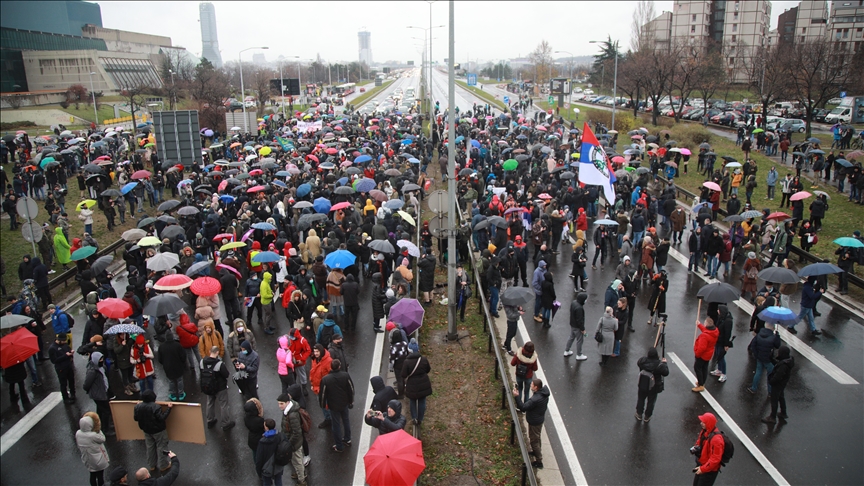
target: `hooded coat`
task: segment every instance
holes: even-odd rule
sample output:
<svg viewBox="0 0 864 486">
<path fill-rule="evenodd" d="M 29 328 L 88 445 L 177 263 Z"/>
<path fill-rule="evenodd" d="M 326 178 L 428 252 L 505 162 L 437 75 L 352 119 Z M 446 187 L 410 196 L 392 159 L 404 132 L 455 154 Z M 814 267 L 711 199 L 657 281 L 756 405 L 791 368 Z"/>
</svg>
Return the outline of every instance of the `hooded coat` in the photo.
<svg viewBox="0 0 864 486">
<path fill-rule="evenodd" d="M 332 359 L 325 348 L 321 359 L 317 360 L 313 359 L 309 375 L 310 384 L 314 393 L 318 395 L 321 381 L 330 371 Z"/>
<path fill-rule="evenodd" d="M 366 424 L 378 428 L 380 436 L 398 430 L 404 429 L 406 423 L 406 419 L 402 414 L 402 404 L 399 400 L 393 399 L 388 402 L 387 408 L 394 410 L 394 414 L 391 418 L 387 410 L 382 411 L 384 418 L 382 419 L 366 414 L 364 419 Z"/>
<path fill-rule="evenodd" d="M 570 318 L 569 320 L 571 328 L 578 329 L 584 332 L 585 328 L 585 318 L 584 305 L 587 300 L 588 296 L 586 293 L 579 293 L 576 298 L 571 302 L 570 313 Z"/>
<path fill-rule="evenodd" d="M 432 394 L 432 387 L 428 374 L 432 369 L 426 357 L 421 356 L 420 353 L 415 351 L 410 354 L 406 359 L 402 367 L 401 377 L 405 383 L 404 395 L 410 399 L 418 399 L 426 397 Z"/>
<path fill-rule="evenodd" d="M 381 273 L 374 273 L 372 276 L 373 287 L 372 292 L 372 303 L 373 319 L 375 323 L 378 323 L 381 319 L 385 317 L 384 304 L 386 301 L 386 297 L 384 291 L 381 286 L 381 281 L 382 277 Z"/>
<path fill-rule="evenodd" d="M 598 350 L 601 356 L 611 355 L 614 349 L 615 332 L 617 331 L 620 324 L 613 314 L 607 314 L 605 312 L 598 322 L 597 329 L 602 332 L 603 342 L 598 344 Z"/>
<path fill-rule="evenodd" d="M 532 278 L 532 288 L 537 296 L 542 295 L 542 284 L 545 279 L 544 275 L 546 272 L 546 266 L 547 266 L 545 261 L 540 261 L 537 267 L 534 271 Z"/>
<path fill-rule="evenodd" d="M 68 243 L 61 227 L 55 228 L 54 243 L 55 254 L 59 263 L 64 265 L 69 263 L 71 260 L 71 245 Z"/>
<path fill-rule="evenodd" d="M 376 411 L 386 411 L 387 404 L 392 400 L 397 399 L 397 392 L 393 387 L 385 384 L 384 379 L 380 376 L 373 376 L 370 380 L 374 395 L 370 408 Z"/>
<path fill-rule="evenodd" d="M 261 305 L 269 305 L 273 302 L 274 294 L 271 282 L 272 278 L 272 274 L 268 271 L 263 273 L 262 280 L 260 285 L 259 292 L 261 296 Z"/>
<path fill-rule="evenodd" d="M 105 369 L 98 364 L 103 357 L 103 353 L 97 351 L 90 354 L 90 362 L 83 386 L 84 391 L 95 401 L 106 401 L 109 399 L 108 394 L 108 380 Z"/>
<path fill-rule="evenodd" d="M 278 340 L 279 346 L 276 351 L 277 367 L 277 373 L 282 376 L 288 375 L 290 371 L 293 375 L 294 369 L 294 361 L 293 354 L 290 349 L 289 340 L 288 336 L 281 336 Z"/>
<path fill-rule="evenodd" d="M 710 412 L 699 416 L 700 421 L 705 424 L 705 428 L 700 433 L 695 444 L 702 447 L 698 463 L 702 473 L 719 471 L 721 464 L 721 460 L 725 444 L 723 437 L 719 433 L 712 435 L 716 428 L 716 417 Z"/>
<path fill-rule="evenodd" d="M 542 425 L 545 420 L 545 415 L 547 410 L 550 393 L 548 386 L 544 385 L 539 391 L 531 395 L 528 401 L 523 403 L 520 396 L 515 397 L 517 408 L 526 413 L 526 422 L 530 425 Z"/>
<path fill-rule="evenodd" d="M 714 353 L 714 349 L 719 336 L 719 331 L 712 325 L 710 328 L 700 323 L 697 328 L 701 331 L 694 344 L 694 353 L 696 357 L 705 361 L 710 361 Z"/>
<path fill-rule="evenodd" d="M 251 330 L 247 327 L 242 319 L 235 319 L 233 325 L 233 331 L 228 336 L 226 347 L 228 350 L 231 357 L 236 358 L 240 356 L 242 350 L 241 345 L 243 341 L 249 341 L 253 349 L 255 349 L 255 337 Z M 238 327 L 243 327 L 243 332 L 242 333 L 238 331 Z"/>
<path fill-rule="evenodd" d="M 637 365 L 640 370 L 648 371 L 654 375 L 655 383 L 654 387 L 650 391 L 650 393 L 661 393 L 664 389 L 664 377 L 669 375 L 669 369 L 667 363 L 662 362 L 660 359 L 656 348 L 650 348 L 648 352 L 647 356 L 639 358 Z"/>
<path fill-rule="evenodd" d="M 419 271 L 419 290 L 422 292 L 431 292 L 434 288 L 434 274 L 436 266 L 436 260 L 435 256 L 431 254 L 427 254 L 424 258 L 420 259 L 417 264 Z"/>
<path fill-rule="evenodd" d="M 248 431 L 247 440 L 247 445 L 254 451 L 257 449 L 258 443 L 264 432 L 264 424 L 263 411 L 258 400 L 253 398 L 247 401 L 243 406 L 244 412 L 244 423 Z"/>
<path fill-rule="evenodd" d="M 533 378 L 533 373 L 538 370 L 537 357 L 538 355 L 536 351 L 529 357 L 523 354 L 523 348 L 520 347 L 512 358 L 511 361 L 511 367 L 521 363 L 527 365 L 527 372 L 525 376 L 526 381 Z"/>
<path fill-rule="evenodd" d="M 101 431 L 99 416 L 93 412 L 87 412 L 79 421 L 79 429 L 75 435 L 77 445 L 81 454 L 81 460 L 90 472 L 104 471 L 109 465 L 109 458 L 108 453 L 104 445 L 106 438 Z"/>
<path fill-rule="evenodd" d="M 321 254 L 321 242 L 319 237 L 314 229 L 310 229 L 306 238 L 305 241 L 306 248 L 310 253 L 313 259 Z"/>
</svg>

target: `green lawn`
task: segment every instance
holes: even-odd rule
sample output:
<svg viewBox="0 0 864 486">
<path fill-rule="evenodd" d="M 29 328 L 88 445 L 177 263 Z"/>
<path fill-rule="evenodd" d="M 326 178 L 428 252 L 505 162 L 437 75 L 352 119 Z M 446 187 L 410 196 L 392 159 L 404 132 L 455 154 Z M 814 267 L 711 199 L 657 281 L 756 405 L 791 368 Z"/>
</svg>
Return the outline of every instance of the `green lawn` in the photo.
<svg viewBox="0 0 864 486">
<path fill-rule="evenodd" d="M 67 108 L 63 108 L 58 104 L 54 104 L 23 107 L 19 109 L 27 111 L 54 109 L 61 110 L 90 122 L 94 121 L 94 112 L 92 104 L 80 103 L 77 109 L 73 103 Z M 114 110 L 112 105 L 104 104 L 98 104 L 98 114 L 100 122 L 106 119 L 110 119 L 114 118 Z M 120 113 L 121 116 L 129 116 L 129 113 L 121 110 Z"/>
<path fill-rule="evenodd" d="M 503 111 L 507 111 L 507 105 L 502 101 L 497 99 L 492 95 L 476 87 L 467 85 L 467 83 L 456 79 L 456 83 L 463 88 L 471 92 L 487 102 L 491 105 Z"/>
</svg>

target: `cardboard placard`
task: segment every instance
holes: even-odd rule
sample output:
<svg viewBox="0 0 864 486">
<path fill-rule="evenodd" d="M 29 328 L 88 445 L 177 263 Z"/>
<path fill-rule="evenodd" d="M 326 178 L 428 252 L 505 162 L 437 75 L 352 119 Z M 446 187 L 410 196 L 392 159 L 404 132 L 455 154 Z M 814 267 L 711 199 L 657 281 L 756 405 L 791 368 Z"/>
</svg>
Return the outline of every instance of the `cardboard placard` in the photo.
<svg viewBox="0 0 864 486">
<path fill-rule="evenodd" d="M 168 436 L 169 441 L 185 442 L 206 445 L 206 439 L 202 405 L 197 403 L 191 403 L 173 402 L 173 408 L 166 421 Z M 144 434 L 134 419 L 134 408 L 140 401 L 111 401 L 110 405 L 115 426 L 117 440 L 144 440 Z M 170 402 L 156 401 L 156 403 L 166 407 Z"/>
</svg>

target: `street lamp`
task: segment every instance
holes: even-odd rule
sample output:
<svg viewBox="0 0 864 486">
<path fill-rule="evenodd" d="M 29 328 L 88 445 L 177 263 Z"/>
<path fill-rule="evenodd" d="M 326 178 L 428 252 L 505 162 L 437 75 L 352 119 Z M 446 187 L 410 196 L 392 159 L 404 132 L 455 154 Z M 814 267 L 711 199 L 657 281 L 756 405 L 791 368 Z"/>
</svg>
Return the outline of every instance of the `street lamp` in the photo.
<svg viewBox="0 0 864 486">
<path fill-rule="evenodd" d="M 424 38 L 427 33 L 429 38 L 428 47 L 427 83 L 428 83 L 427 93 L 429 109 L 429 119 L 430 139 L 432 134 L 432 121 L 434 117 L 432 98 L 432 55 L 432 29 L 447 27 L 444 24 L 435 26 L 432 26 L 432 12 L 431 10 L 434 0 L 426 0 L 429 5 L 430 12 L 429 17 L 429 27 L 427 28 L 412 26 L 407 27 L 424 30 Z"/>
<path fill-rule="evenodd" d="M 617 40 L 612 44 L 614 51 L 614 66 L 613 89 L 613 94 L 612 115 L 611 119 L 612 129 L 615 129 L 615 118 L 617 103 L 617 80 L 618 52 L 618 42 Z M 600 43 L 599 41 L 588 41 L 592 44 Z"/>
<path fill-rule="evenodd" d="M 171 96 L 172 100 L 171 107 L 172 109 L 176 109 L 176 87 L 174 79 L 174 75 L 176 74 L 173 70 L 169 70 L 170 76 L 171 74 L 172 87 L 172 91 Z"/>
<path fill-rule="evenodd" d="M 95 120 L 95 124 L 98 125 L 98 113 L 96 105 L 95 90 L 94 92 L 92 76 L 98 73 L 94 72 L 90 72 L 88 75 L 90 80 L 91 92 L 92 97 L 93 101 L 94 112 Z"/>
<path fill-rule="evenodd" d="M 242 53 L 249 50 L 261 49 L 264 50 L 269 49 L 269 47 L 252 47 L 245 49 L 241 50 L 238 54 L 238 58 L 240 66 L 241 95 L 241 101 L 242 109 L 244 120 L 244 128 L 246 133 L 248 133 L 248 121 L 246 113 L 245 98 L 245 91 L 243 78 L 242 65 Z"/>
</svg>

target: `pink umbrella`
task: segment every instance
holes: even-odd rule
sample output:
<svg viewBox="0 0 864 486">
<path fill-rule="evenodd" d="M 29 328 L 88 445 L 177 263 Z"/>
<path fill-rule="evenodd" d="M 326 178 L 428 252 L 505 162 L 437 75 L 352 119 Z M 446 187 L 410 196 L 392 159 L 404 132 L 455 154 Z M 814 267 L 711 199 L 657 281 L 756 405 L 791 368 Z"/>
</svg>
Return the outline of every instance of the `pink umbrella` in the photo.
<svg viewBox="0 0 864 486">
<path fill-rule="evenodd" d="M 679 152 L 683 155 L 691 155 L 692 153 L 689 149 L 685 148 L 681 148 Z"/>
<path fill-rule="evenodd" d="M 340 167 L 348 167 L 354 164 L 353 163 L 353 162 L 349 160 L 347 160 L 340 163 Z"/>
<path fill-rule="evenodd" d="M 263 171 L 260 169 L 255 169 L 249 172 L 250 176 L 255 176 L 263 174 Z"/>
<path fill-rule="evenodd" d="M 250 229 L 242 236 L 241 241 L 244 242 L 251 236 L 254 231 L 254 229 Z"/>
<path fill-rule="evenodd" d="M 631 136 L 631 139 L 641 140 L 642 138 L 642 136 L 637 134 L 638 135 L 635 135 Z"/>
<path fill-rule="evenodd" d="M 247 190 L 247 193 L 253 193 L 262 191 L 266 188 L 265 187 L 261 185 L 257 185 Z"/>
<path fill-rule="evenodd" d="M 801 191 L 792 195 L 789 199 L 792 201 L 796 201 L 805 199 L 812 196 L 812 194 L 806 191 Z"/>
<path fill-rule="evenodd" d="M 507 209 L 504 214 L 508 215 L 515 212 L 527 212 L 527 209 L 523 207 L 514 207 Z"/>
<path fill-rule="evenodd" d="M 546 193 L 542 193 L 536 197 L 546 200 L 551 199 L 553 197 Z"/>
<path fill-rule="evenodd" d="M 307 158 L 308 159 L 312 160 L 316 162 L 319 162 L 319 158 L 313 155 L 308 155 Z"/>
<path fill-rule="evenodd" d="M 721 188 L 717 183 L 709 181 L 703 182 L 703 186 L 710 189 L 714 191 L 721 191 Z"/>
<path fill-rule="evenodd" d="M 228 180 L 224 180 L 218 185 L 217 189 L 218 191 L 222 191 L 226 189 L 228 184 Z"/>
<path fill-rule="evenodd" d="M 232 267 L 228 265 L 222 264 L 221 263 L 216 265 L 217 270 L 218 269 L 226 269 L 234 273 L 238 278 L 242 278 L 242 276 L 239 271 Z"/>
<path fill-rule="evenodd" d="M 150 172 L 146 170 L 140 170 L 133 173 L 132 178 L 133 180 L 146 179 L 151 177 L 152 176 L 151 172 Z"/>
<path fill-rule="evenodd" d="M 332 155 L 338 153 L 338 150 L 335 148 L 327 148 L 325 151 L 325 153 Z"/>
<path fill-rule="evenodd" d="M 334 205 L 330 208 L 330 212 L 331 212 L 347 208 L 351 206 L 351 203 L 347 202 L 341 202 Z"/>
<path fill-rule="evenodd" d="M 535 128 L 540 131 L 545 131 L 543 132 L 547 131 L 546 127 L 542 126 L 539 126 Z"/>
</svg>

